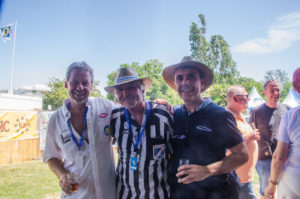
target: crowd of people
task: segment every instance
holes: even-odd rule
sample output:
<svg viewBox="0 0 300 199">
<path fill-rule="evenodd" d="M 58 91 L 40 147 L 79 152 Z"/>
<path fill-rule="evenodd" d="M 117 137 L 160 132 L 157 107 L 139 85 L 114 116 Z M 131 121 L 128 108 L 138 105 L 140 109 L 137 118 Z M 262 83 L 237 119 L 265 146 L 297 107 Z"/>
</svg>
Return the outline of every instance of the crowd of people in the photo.
<svg viewBox="0 0 300 199">
<path fill-rule="evenodd" d="M 229 88 L 227 94 L 227 106 L 223 108 L 215 104 L 208 98 L 202 97 L 202 93 L 212 85 L 214 77 L 213 73 L 209 67 L 195 60 L 187 55 L 181 62 L 164 68 L 162 74 L 164 80 L 172 89 L 176 90 L 184 104 L 173 107 L 163 100 L 149 101 L 145 100 L 145 93 L 152 84 L 150 77 L 139 77 L 134 69 L 130 67 L 121 68 L 117 71 L 114 85 L 105 87 L 106 92 L 113 94 L 120 104 L 118 105 L 102 97 L 93 98 L 89 96 L 94 80 L 93 70 L 86 62 L 76 62 L 67 67 L 65 87 L 68 91 L 69 97 L 51 117 L 48 126 L 45 151 L 43 159 L 58 178 L 62 192 L 61 198 L 108 199 L 165 199 L 169 198 L 180 199 L 239 199 L 257 198 L 254 191 L 253 182 L 255 167 L 259 176 L 260 188 L 260 198 L 274 198 L 277 190 L 277 198 L 300 198 L 300 159 L 298 150 L 300 145 L 300 106 L 293 109 L 279 103 L 280 86 L 277 80 L 270 80 L 265 83 L 263 92 L 267 99 L 266 103 L 258 107 L 251 112 L 249 124 L 242 113 L 247 109 L 248 94 L 245 88 L 239 85 L 234 85 Z M 293 87 L 300 95 L 300 67 L 293 74 Z M 118 145 L 118 162 L 115 166 L 112 142 Z"/>
</svg>

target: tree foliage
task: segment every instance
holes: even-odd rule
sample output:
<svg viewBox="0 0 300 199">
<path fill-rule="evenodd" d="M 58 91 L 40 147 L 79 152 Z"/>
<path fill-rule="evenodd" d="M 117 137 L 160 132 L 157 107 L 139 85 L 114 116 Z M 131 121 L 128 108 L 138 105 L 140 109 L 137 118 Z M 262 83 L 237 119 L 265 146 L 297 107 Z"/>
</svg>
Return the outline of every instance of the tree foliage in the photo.
<svg viewBox="0 0 300 199">
<path fill-rule="evenodd" d="M 51 108 L 51 110 L 55 110 L 62 106 L 63 105 L 63 101 L 67 99 L 69 97 L 68 94 L 67 90 L 65 87 L 65 80 L 60 80 L 59 78 L 51 77 L 47 85 L 50 89 L 50 91 L 43 92 L 43 110 L 48 110 L 49 104 Z M 97 89 L 98 84 L 99 86 L 99 81 L 95 81 L 93 87 L 92 92 L 91 90 L 90 96 L 96 97 L 101 96 L 101 93 L 99 89 Z"/>
<path fill-rule="evenodd" d="M 226 93 L 229 86 L 238 83 L 239 73 L 236 67 L 236 63 L 233 61 L 228 43 L 225 40 L 221 35 L 212 35 L 208 42 L 205 36 L 206 30 L 206 23 L 205 16 L 202 14 L 198 15 L 200 23 L 198 24 L 194 22 L 191 24 L 190 29 L 189 39 L 191 48 L 192 56 L 197 60 L 205 64 L 210 67 L 214 74 L 214 85 L 210 87 L 208 91 L 203 96 L 209 96 L 216 103 L 220 105 L 225 105 L 226 101 Z"/>
<path fill-rule="evenodd" d="M 139 77 L 149 77 L 152 79 L 153 83 L 151 87 L 146 91 L 146 95 L 145 98 L 149 100 L 159 99 L 163 99 L 167 100 L 170 104 L 174 105 L 177 104 L 181 104 L 182 102 L 180 98 L 175 91 L 168 86 L 167 85 L 163 80 L 161 73 L 163 68 L 163 64 L 156 59 L 151 59 L 148 61 L 146 61 L 146 63 L 142 65 L 136 62 L 134 62 L 131 64 L 123 64 L 119 67 L 121 68 L 126 67 L 133 67 L 137 72 Z M 111 73 L 106 77 L 108 78 L 107 85 L 114 85 L 115 83 L 115 79 L 116 71 L 115 71 Z M 107 94 L 107 98 L 111 100 L 114 100 L 114 96 L 111 94 Z"/>
<path fill-rule="evenodd" d="M 200 13 L 199 17 L 200 23 L 199 25 L 193 22 L 190 28 L 190 32 L 189 39 L 191 48 L 192 56 L 197 60 L 205 64 L 211 68 L 214 74 L 214 83 L 229 84 L 234 84 L 236 83 L 235 79 L 239 77 L 239 72 L 236 67 L 236 63 L 233 61 L 228 43 L 225 40 L 221 35 L 213 35 L 208 42 L 205 36 L 206 30 L 206 23 L 204 15 Z"/>
<path fill-rule="evenodd" d="M 278 80 L 281 86 L 282 86 L 286 83 L 290 81 L 289 80 L 288 75 L 286 71 L 279 69 L 275 69 L 277 70 L 267 70 L 267 71 L 264 77 L 265 81 L 274 79 Z"/>
</svg>

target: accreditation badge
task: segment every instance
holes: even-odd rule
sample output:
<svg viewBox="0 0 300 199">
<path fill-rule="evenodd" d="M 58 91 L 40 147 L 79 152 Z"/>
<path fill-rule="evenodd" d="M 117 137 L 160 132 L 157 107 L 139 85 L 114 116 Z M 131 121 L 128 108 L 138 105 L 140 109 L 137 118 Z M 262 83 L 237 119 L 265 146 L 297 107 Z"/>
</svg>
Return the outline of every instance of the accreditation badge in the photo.
<svg viewBox="0 0 300 199">
<path fill-rule="evenodd" d="M 162 144 L 158 145 L 154 145 L 153 148 L 153 159 L 155 160 L 159 160 L 165 158 L 165 144 Z"/>
<path fill-rule="evenodd" d="M 130 170 L 136 171 L 137 169 L 137 156 L 131 156 L 130 161 Z"/>
<path fill-rule="evenodd" d="M 82 151 L 79 151 L 75 158 L 75 164 L 78 169 L 83 169 L 86 163 L 86 157 Z"/>
</svg>

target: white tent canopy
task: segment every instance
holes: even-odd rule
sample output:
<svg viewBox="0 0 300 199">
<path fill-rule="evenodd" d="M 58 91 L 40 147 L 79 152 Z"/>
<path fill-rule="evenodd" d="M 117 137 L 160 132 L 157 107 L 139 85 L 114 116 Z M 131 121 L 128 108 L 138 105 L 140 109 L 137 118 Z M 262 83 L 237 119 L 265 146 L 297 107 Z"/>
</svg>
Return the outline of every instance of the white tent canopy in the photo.
<svg viewBox="0 0 300 199">
<path fill-rule="evenodd" d="M 287 96 L 282 103 L 290 106 L 291 107 L 295 107 L 299 105 L 300 105 L 300 97 L 298 93 L 293 89 L 291 88 L 289 91 L 288 95 Z"/>
<path fill-rule="evenodd" d="M 258 106 L 264 103 L 265 103 L 265 101 L 258 93 L 255 87 L 253 85 L 253 87 L 249 95 L 250 100 L 249 100 L 248 104 L 248 108 L 251 109 L 253 109 Z"/>
<path fill-rule="evenodd" d="M 21 87 L 21 89 L 30 91 L 34 90 L 39 91 L 49 91 L 50 89 L 49 87 L 43 84 L 34 84 L 36 85 L 26 86 Z"/>
</svg>

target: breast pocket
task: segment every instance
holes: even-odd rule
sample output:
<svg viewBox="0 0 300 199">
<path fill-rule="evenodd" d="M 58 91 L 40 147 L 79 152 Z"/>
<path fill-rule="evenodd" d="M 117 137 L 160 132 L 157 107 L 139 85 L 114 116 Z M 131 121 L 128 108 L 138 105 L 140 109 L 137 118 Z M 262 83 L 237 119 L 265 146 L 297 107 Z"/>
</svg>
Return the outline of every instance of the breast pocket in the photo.
<svg viewBox="0 0 300 199">
<path fill-rule="evenodd" d="M 110 141 L 111 134 L 110 133 L 110 120 L 107 118 L 98 118 L 96 126 L 97 127 L 93 130 L 97 132 L 94 132 L 97 137 L 98 137 L 100 141 L 106 142 Z"/>
</svg>

